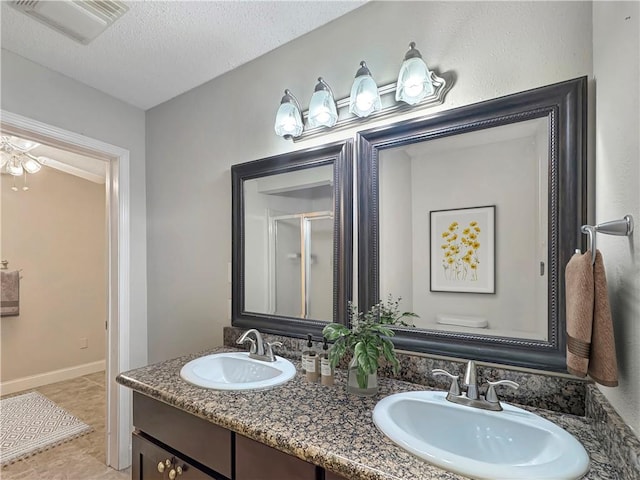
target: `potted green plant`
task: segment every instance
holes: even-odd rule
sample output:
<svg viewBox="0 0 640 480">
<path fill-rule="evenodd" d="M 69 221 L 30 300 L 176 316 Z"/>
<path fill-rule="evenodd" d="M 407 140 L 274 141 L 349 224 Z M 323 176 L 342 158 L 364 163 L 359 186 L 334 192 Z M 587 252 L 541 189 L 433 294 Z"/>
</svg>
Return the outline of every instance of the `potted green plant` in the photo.
<svg viewBox="0 0 640 480">
<path fill-rule="evenodd" d="M 350 303 L 349 307 L 350 317 L 350 327 L 342 324 L 332 323 L 323 328 L 323 336 L 328 340 L 334 342 L 329 354 L 331 365 L 334 369 L 346 354 L 352 354 L 348 369 L 347 391 L 361 395 L 374 395 L 377 391 L 377 373 L 380 358 L 384 357 L 391 365 L 396 374 L 399 369 L 399 363 L 396 356 L 393 343 L 389 338 L 395 335 L 390 326 L 414 326 L 404 321 L 405 318 L 418 317 L 414 312 L 401 312 L 399 307 L 401 298 L 393 300 L 390 294 L 386 302 L 381 302 L 373 306 L 365 313 L 359 312 L 357 307 Z"/>
</svg>

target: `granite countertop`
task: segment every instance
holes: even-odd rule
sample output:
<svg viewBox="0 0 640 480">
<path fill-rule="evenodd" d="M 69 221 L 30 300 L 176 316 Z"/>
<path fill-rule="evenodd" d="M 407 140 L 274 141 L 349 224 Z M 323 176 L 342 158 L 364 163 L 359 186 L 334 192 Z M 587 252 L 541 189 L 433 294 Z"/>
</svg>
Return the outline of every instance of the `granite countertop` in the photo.
<svg viewBox="0 0 640 480">
<path fill-rule="evenodd" d="M 124 372 L 117 377 L 118 383 L 218 425 L 354 480 L 439 479 L 462 479 L 466 478 L 431 465 L 398 447 L 377 430 L 372 420 L 372 411 L 378 401 L 385 396 L 405 391 L 426 390 L 424 386 L 386 378 L 379 378 L 379 393 L 372 397 L 357 397 L 346 392 L 344 373 L 337 371 L 335 385 L 329 386 L 308 382 L 300 372 L 288 383 L 270 390 L 236 392 L 210 390 L 191 385 L 180 378 L 179 373 L 184 363 L 203 355 L 224 351 L 238 351 L 230 348 L 219 348 Z M 580 440 L 591 457 L 591 467 L 584 479 L 603 480 L 620 478 L 616 468 L 610 465 L 588 421 L 581 417 L 528 407 L 524 407 L 559 425 Z M 293 361 L 299 370 L 299 362 Z"/>
</svg>

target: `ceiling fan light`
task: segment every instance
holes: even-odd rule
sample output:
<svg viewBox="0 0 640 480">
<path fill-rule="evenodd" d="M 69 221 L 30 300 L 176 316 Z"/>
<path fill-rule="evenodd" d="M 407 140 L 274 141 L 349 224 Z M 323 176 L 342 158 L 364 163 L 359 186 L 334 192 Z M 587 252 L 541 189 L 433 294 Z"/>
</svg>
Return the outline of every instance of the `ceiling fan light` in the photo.
<svg viewBox="0 0 640 480">
<path fill-rule="evenodd" d="M 24 174 L 24 170 L 22 166 L 22 164 L 17 157 L 12 157 L 7 164 L 6 168 L 7 172 L 8 173 L 14 176 L 21 176 Z"/>
</svg>

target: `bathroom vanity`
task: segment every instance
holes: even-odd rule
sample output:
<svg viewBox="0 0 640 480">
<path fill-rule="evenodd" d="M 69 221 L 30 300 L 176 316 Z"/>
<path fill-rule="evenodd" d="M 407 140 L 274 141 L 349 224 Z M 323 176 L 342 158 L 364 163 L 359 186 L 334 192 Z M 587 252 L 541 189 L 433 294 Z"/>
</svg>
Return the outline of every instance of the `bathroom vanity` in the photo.
<svg viewBox="0 0 640 480">
<path fill-rule="evenodd" d="M 186 356 L 126 372 L 118 376 L 117 382 L 134 390 L 133 479 L 209 478 L 238 480 L 247 479 L 306 479 L 319 480 L 360 479 L 375 480 L 410 479 L 461 479 L 466 477 L 442 470 L 413 456 L 388 440 L 373 424 L 372 411 L 379 400 L 393 393 L 424 390 L 426 386 L 380 377 L 380 393 L 372 398 L 361 398 L 346 393 L 342 372 L 338 371 L 335 386 L 325 386 L 310 383 L 299 373 L 288 383 L 269 390 L 237 392 L 212 390 L 193 386 L 180 378 L 179 372 L 186 363 L 205 354 L 230 350 L 221 348 L 207 352 Z M 532 411 L 564 428 L 583 444 L 591 459 L 591 466 L 585 480 L 626 478 L 605 454 L 606 450 L 597 438 L 592 425 L 586 418 L 529 407 Z"/>
<path fill-rule="evenodd" d="M 149 397 L 134 392 L 134 423 L 137 431 L 133 434 L 133 452 L 132 479 L 202 479 L 206 478 L 248 480 L 259 478 L 293 478 L 303 480 L 316 480 L 320 478 L 341 478 L 336 476 L 326 476 L 322 468 L 231 431 Z"/>
</svg>

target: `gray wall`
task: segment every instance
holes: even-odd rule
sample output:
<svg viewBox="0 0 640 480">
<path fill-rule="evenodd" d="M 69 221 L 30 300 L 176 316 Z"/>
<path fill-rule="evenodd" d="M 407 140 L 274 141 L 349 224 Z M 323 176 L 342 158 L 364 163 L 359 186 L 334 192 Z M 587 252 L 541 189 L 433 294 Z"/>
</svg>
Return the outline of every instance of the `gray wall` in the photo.
<svg viewBox="0 0 640 480">
<path fill-rule="evenodd" d="M 274 116 L 284 88 L 290 88 L 304 105 L 308 105 L 317 77 L 321 74 L 331 85 L 337 98 L 347 97 L 358 63 L 365 58 L 379 85 L 394 82 L 409 41 L 416 41 L 428 64 L 440 71 L 455 71 L 458 78 L 442 110 L 589 74 L 592 70 L 591 45 L 591 4 L 578 2 L 486 3 L 474 2 L 372 2 L 319 29 L 147 112 L 147 156 L 149 359 L 153 362 L 222 343 L 222 327 L 227 324 L 228 295 L 227 266 L 231 256 L 231 210 L 230 165 L 350 136 L 353 132 L 343 132 L 293 144 L 276 136 L 273 131 Z"/>
<path fill-rule="evenodd" d="M 316 79 L 320 74 L 330 83 L 338 99 L 347 96 L 359 61 L 365 59 L 379 85 L 394 81 L 409 40 L 416 41 L 428 64 L 440 71 L 456 71 L 457 82 L 441 109 L 448 109 L 593 73 L 593 19 L 596 29 L 595 48 L 604 65 L 595 73 L 604 81 L 598 88 L 599 97 L 609 95 L 622 102 L 629 119 L 637 109 L 637 4 L 618 7 L 608 2 L 432 2 L 372 2 L 317 30 L 147 112 L 147 155 L 149 359 L 153 362 L 222 343 L 222 327 L 226 325 L 229 290 L 227 267 L 231 257 L 231 212 L 230 165 L 349 136 L 352 132 L 341 132 L 294 144 L 276 137 L 273 131 L 274 116 L 283 88 L 290 88 L 304 105 L 308 105 Z M 607 155 L 607 172 L 619 179 L 622 190 L 600 187 L 599 202 L 614 211 L 599 210 L 598 215 L 615 217 L 629 211 L 638 215 L 637 184 L 637 119 L 623 126 L 613 110 L 608 132 L 599 121 L 599 133 L 612 149 L 630 151 L 629 155 Z M 640 353 L 636 333 L 618 342 L 633 342 L 620 354 L 622 379 L 618 393 L 608 393 L 628 421 L 637 429 L 640 393 L 631 375 L 637 379 Z M 631 298 L 613 293 L 614 310 L 629 331 L 636 331 L 639 306 L 636 287 Z M 637 286 L 630 271 L 612 273 L 612 289 L 620 287 L 630 291 Z M 627 249 L 614 242 L 609 250 L 622 249 L 619 260 L 611 252 L 611 264 L 614 271 L 632 263 Z M 627 29 L 620 29 L 624 10 L 633 10 Z M 620 76 L 621 63 L 632 62 L 623 68 L 627 75 Z M 616 162 L 626 162 L 618 174 Z M 607 13 L 619 9 L 612 19 Z M 393 120 L 421 114 L 417 112 Z M 630 103 L 623 100 L 632 93 Z"/>
<path fill-rule="evenodd" d="M 145 169 L 145 117 L 143 111 L 69 78 L 59 74 L 3 49 L 1 59 L 2 109 L 23 116 L 130 150 L 130 180 L 131 196 L 130 201 L 131 247 L 130 310 L 130 343 L 131 353 L 130 362 L 132 367 L 145 365 L 147 361 L 146 234 Z"/>
<path fill-rule="evenodd" d="M 594 72 L 596 95 L 595 110 L 596 114 L 595 139 L 596 164 L 595 179 L 595 221 L 602 222 L 617 219 L 628 213 L 633 215 L 636 222 L 636 231 L 631 239 L 598 234 L 598 247 L 602 252 L 605 263 L 614 323 L 619 370 L 619 388 L 600 387 L 616 409 L 640 436 L 640 228 L 640 141 L 639 137 L 640 127 L 640 2 L 593 2 L 593 18 Z"/>
</svg>

